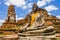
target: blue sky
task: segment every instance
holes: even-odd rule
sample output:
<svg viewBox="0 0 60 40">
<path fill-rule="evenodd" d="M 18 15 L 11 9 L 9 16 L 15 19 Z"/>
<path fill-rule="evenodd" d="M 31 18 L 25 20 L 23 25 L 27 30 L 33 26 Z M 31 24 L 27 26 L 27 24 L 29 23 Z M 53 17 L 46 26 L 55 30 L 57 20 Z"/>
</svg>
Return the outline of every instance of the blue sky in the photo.
<svg viewBox="0 0 60 40">
<path fill-rule="evenodd" d="M 60 18 L 60 0 L 0 0 L 0 25 L 5 21 L 7 16 L 8 11 L 8 7 L 11 3 L 12 4 L 15 6 L 16 20 L 18 20 L 23 18 L 29 13 L 30 13 L 33 3 L 35 3 L 39 6 L 37 7 L 43 8 L 47 10 L 49 15 L 52 15 L 57 17 Z"/>
</svg>

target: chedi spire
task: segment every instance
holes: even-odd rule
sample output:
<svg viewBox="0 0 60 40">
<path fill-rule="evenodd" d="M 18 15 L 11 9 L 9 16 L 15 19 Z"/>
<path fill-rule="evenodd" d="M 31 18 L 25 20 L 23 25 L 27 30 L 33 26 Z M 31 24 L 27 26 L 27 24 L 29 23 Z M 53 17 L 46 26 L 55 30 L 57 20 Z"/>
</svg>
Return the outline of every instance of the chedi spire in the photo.
<svg viewBox="0 0 60 40">
<path fill-rule="evenodd" d="M 16 25 L 16 17 L 15 10 L 13 5 L 10 5 L 8 8 L 8 12 L 7 17 L 4 23 L 3 24 L 2 28 L 9 28 L 17 26 Z"/>
<path fill-rule="evenodd" d="M 13 5 L 10 5 L 8 9 L 7 21 L 10 22 L 16 22 L 16 17 L 15 10 Z"/>
</svg>

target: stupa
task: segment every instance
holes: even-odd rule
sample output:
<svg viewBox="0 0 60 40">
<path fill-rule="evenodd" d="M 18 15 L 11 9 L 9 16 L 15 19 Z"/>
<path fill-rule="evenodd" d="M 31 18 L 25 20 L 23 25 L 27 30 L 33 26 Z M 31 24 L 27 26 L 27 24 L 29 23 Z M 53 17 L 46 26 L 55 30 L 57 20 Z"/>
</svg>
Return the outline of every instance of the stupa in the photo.
<svg viewBox="0 0 60 40">
<path fill-rule="evenodd" d="M 16 17 L 15 10 L 13 5 L 10 5 L 8 9 L 8 12 L 6 20 L 2 25 L 2 28 L 9 28 L 17 26 L 16 25 Z"/>
<path fill-rule="evenodd" d="M 5 35 L 10 34 L 11 34 L 12 31 L 12 34 L 15 34 L 15 29 L 12 29 L 16 27 L 16 17 L 15 10 L 13 5 L 10 5 L 8 8 L 8 12 L 7 17 L 5 21 L 0 28 L 1 32 L 0 30 L 0 33 Z"/>
</svg>

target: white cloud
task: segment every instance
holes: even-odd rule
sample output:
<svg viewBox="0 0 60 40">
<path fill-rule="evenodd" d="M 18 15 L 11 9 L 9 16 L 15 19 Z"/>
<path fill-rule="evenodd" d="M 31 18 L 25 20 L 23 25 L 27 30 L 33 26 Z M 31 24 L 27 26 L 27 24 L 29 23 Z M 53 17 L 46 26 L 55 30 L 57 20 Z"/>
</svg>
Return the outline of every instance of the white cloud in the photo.
<svg viewBox="0 0 60 40">
<path fill-rule="evenodd" d="M 22 17 L 18 18 L 17 14 L 16 16 L 16 20 L 25 19 Z"/>
<path fill-rule="evenodd" d="M 26 5 L 30 8 L 31 8 L 33 3 L 29 3 Z"/>
<path fill-rule="evenodd" d="M 52 15 L 50 14 L 52 13 L 48 12 L 49 15 Z"/>
<path fill-rule="evenodd" d="M 3 22 L 4 24 L 4 20 L 0 20 L 0 26 L 1 26 Z"/>
<path fill-rule="evenodd" d="M 27 6 L 24 6 L 21 8 L 26 9 L 27 9 Z"/>
<path fill-rule="evenodd" d="M 41 7 L 47 4 L 46 3 L 45 1 L 38 1 L 37 4 L 40 8 Z"/>
<path fill-rule="evenodd" d="M 23 19 L 25 18 L 21 17 L 16 20 L 19 20 Z"/>
<path fill-rule="evenodd" d="M 43 1 L 38 0 L 37 5 L 40 7 L 47 5 L 46 4 L 51 2 L 52 1 L 54 0 L 41 0 Z"/>
<path fill-rule="evenodd" d="M 23 0 L 5 0 L 5 4 L 8 6 L 11 4 L 16 5 L 14 6 L 20 7 L 26 4 L 27 3 Z"/>
<path fill-rule="evenodd" d="M 44 8 L 48 11 L 58 10 L 58 8 L 53 5 L 50 5 Z"/>
<path fill-rule="evenodd" d="M 31 9 L 27 10 L 30 12 L 33 10 Z"/>
<path fill-rule="evenodd" d="M 1 1 L 0 3 L 1 5 Z"/>
<path fill-rule="evenodd" d="M 59 18 L 57 19 L 60 19 L 60 15 L 59 15 L 55 17 Z"/>
<path fill-rule="evenodd" d="M 42 0 L 49 3 L 52 1 L 55 1 L 53 0 Z"/>
<path fill-rule="evenodd" d="M 23 10 L 26 9 L 32 8 L 32 4 L 34 3 L 29 3 L 26 5 L 22 6 Z"/>
<path fill-rule="evenodd" d="M 0 22 L 4 22 L 4 20 L 0 20 Z"/>
<path fill-rule="evenodd" d="M 18 16 L 16 14 L 16 20 L 18 20 Z"/>
</svg>

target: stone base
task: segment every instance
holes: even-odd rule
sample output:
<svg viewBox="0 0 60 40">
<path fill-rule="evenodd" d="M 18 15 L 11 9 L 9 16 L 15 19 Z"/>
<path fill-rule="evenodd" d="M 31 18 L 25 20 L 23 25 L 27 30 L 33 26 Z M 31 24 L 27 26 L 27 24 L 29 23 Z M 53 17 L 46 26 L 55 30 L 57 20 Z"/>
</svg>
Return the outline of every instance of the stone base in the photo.
<svg viewBox="0 0 60 40">
<path fill-rule="evenodd" d="M 29 37 L 19 37 L 19 40 L 53 40 L 51 39 L 55 40 L 55 38 L 50 38 L 39 36 L 31 36 Z"/>
<path fill-rule="evenodd" d="M 1 35 L 0 38 L 0 40 L 18 40 L 18 36 L 16 35 Z"/>
</svg>

